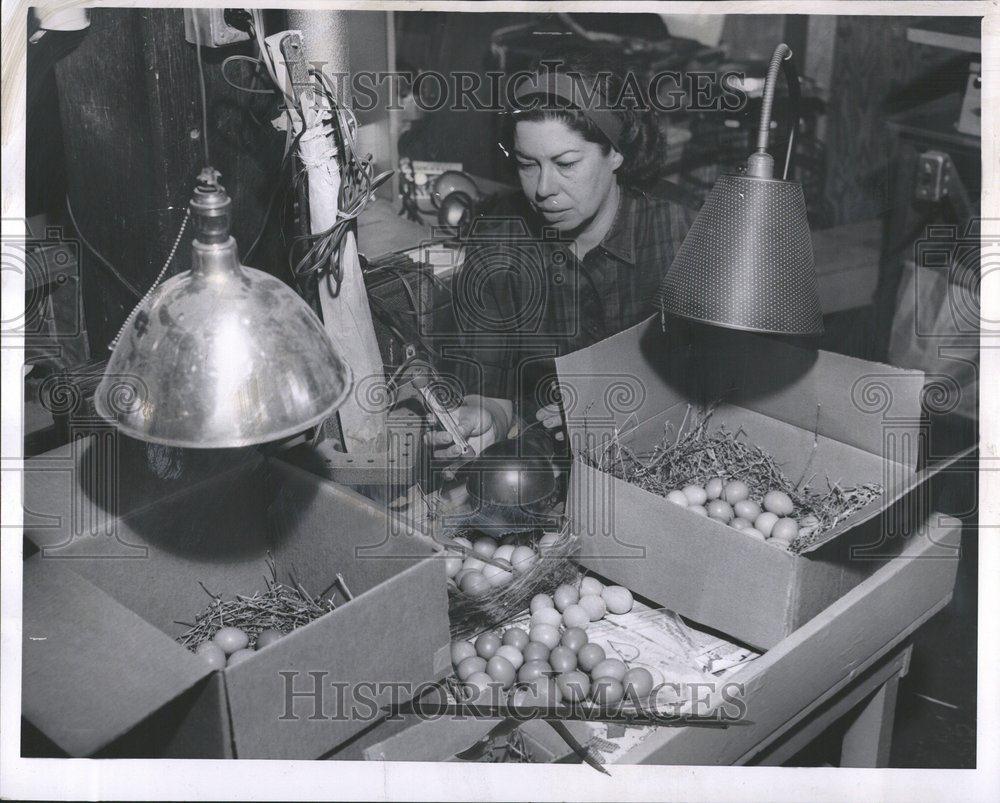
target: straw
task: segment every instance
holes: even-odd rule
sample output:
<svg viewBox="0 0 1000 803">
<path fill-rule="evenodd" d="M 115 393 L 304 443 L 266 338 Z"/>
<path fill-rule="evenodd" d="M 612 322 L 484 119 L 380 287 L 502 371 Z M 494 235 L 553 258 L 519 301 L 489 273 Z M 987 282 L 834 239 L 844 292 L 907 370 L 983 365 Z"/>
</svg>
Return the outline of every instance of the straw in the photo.
<svg viewBox="0 0 1000 803">
<path fill-rule="evenodd" d="M 673 438 L 669 422 L 665 427 L 663 437 L 647 460 L 643 460 L 622 442 L 621 433 L 617 431 L 598 458 L 589 460 L 598 469 L 662 497 L 689 485 L 705 486 L 710 479 L 719 478 L 724 481 L 741 480 L 749 486 L 751 498 L 759 502 L 769 490 L 780 490 L 788 494 L 794 505 L 792 516 L 800 522 L 800 533 L 788 548 L 792 553 L 799 553 L 818 541 L 826 533 L 882 495 L 883 487 L 876 483 L 848 486 L 827 479 L 825 489 L 812 491 L 810 484 L 815 477 L 794 484 L 787 478 L 773 458 L 752 442 L 743 428 L 731 431 L 723 425 L 709 434 L 708 425 L 718 403 L 706 408 L 687 432 L 683 431 L 689 415 Z"/>
</svg>

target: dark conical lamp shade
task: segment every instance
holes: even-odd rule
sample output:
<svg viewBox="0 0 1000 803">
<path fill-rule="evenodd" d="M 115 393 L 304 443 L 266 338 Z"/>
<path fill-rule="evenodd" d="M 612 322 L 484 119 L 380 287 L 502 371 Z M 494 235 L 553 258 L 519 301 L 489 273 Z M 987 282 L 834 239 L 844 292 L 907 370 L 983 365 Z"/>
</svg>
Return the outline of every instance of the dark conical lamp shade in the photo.
<svg viewBox="0 0 1000 803">
<path fill-rule="evenodd" d="M 666 314 L 726 328 L 785 335 L 819 335 L 824 331 L 811 240 L 802 188 L 797 182 L 725 174 L 718 179 L 677 254 L 660 287 L 657 300 Z"/>
</svg>

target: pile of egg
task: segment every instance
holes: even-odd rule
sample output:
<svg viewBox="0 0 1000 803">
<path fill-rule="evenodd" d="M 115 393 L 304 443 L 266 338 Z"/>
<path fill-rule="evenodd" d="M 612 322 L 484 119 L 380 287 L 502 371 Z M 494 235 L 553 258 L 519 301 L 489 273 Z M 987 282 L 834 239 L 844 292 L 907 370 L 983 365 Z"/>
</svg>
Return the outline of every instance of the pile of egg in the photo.
<svg viewBox="0 0 1000 803">
<path fill-rule="evenodd" d="M 605 586 L 594 578 L 584 577 L 578 586 L 562 584 L 552 594 L 538 594 L 530 601 L 531 618 L 528 630 L 518 626 L 510 627 L 501 635 L 491 632 L 481 634 L 474 642 L 459 641 L 452 644 L 451 657 L 458 678 L 464 685 L 468 701 L 499 701 L 499 695 L 519 684 L 510 700 L 512 704 L 555 705 L 562 701 L 581 702 L 588 699 L 601 706 L 614 705 L 627 696 L 629 700 L 646 699 L 653 687 L 653 675 L 643 667 L 628 668 L 622 660 L 608 657 L 600 645 L 589 642 L 586 628 L 591 622 L 601 620 L 607 613 L 620 614 L 630 611 L 634 603 L 631 592 L 620 586 Z"/>
<path fill-rule="evenodd" d="M 463 592 L 473 597 L 485 596 L 495 589 L 508 585 L 519 575 L 525 574 L 533 568 L 540 555 L 540 551 L 553 544 L 561 537 L 558 533 L 545 533 L 537 542 L 537 549 L 529 545 L 518 545 L 510 540 L 499 544 L 492 538 L 484 536 L 472 541 L 464 537 L 456 537 L 451 543 L 455 548 L 447 549 L 445 563 L 447 575 Z"/>
<path fill-rule="evenodd" d="M 276 629 L 265 629 L 258 634 L 253 648 L 249 647 L 250 637 L 244 630 L 232 626 L 220 628 L 214 635 L 212 639 L 198 644 L 194 651 L 200 657 L 213 669 L 221 669 L 235 664 L 252 656 L 255 652 L 279 640 L 283 634 Z"/>
<path fill-rule="evenodd" d="M 680 490 L 672 490 L 667 495 L 667 500 L 685 507 L 693 513 L 715 519 L 759 540 L 767 540 L 783 548 L 787 548 L 803 530 L 813 529 L 816 525 L 815 517 L 806 517 L 801 520 L 791 517 L 795 506 L 788 494 L 779 490 L 769 490 L 760 502 L 751 499 L 748 484 L 738 480 L 724 482 L 720 477 L 709 480 L 706 486 L 690 485 Z"/>
</svg>

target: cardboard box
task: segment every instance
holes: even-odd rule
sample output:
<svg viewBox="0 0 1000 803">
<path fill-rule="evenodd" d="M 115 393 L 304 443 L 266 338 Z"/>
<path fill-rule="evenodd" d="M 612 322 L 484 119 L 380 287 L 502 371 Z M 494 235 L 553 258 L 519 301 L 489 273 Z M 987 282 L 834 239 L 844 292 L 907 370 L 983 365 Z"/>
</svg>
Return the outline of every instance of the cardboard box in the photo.
<svg viewBox="0 0 1000 803">
<path fill-rule="evenodd" d="M 72 508 L 88 509 L 96 504 L 79 480 L 92 474 L 81 467 L 87 453 L 77 459 L 77 474 L 47 471 L 28 461 L 25 481 L 26 533 L 41 550 L 25 561 L 22 714 L 69 755 L 167 755 L 192 757 L 317 758 L 371 725 L 373 712 L 406 690 L 385 685 L 356 693 L 359 684 L 408 684 L 413 691 L 450 671 L 447 595 L 443 562 L 434 558 L 426 540 L 409 531 L 395 532 L 383 511 L 358 494 L 279 461 L 255 459 L 150 502 L 150 493 L 129 496 L 129 510 L 103 521 L 105 530 L 71 534 Z M 273 555 L 280 581 L 288 583 L 290 571 L 309 592 L 321 594 L 341 571 L 355 598 L 237 665 L 215 672 L 174 640 L 211 600 L 198 584 L 225 597 L 265 590 L 266 554 Z"/>
<path fill-rule="evenodd" d="M 574 455 L 567 506 L 573 529 L 581 540 L 580 563 L 659 604 L 757 648 L 768 649 L 864 579 L 899 550 L 909 528 L 927 519 L 929 501 L 914 493 L 930 473 L 916 471 L 921 425 L 922 374 L 820 351 L 797 348 L 780 341 L 739 332 L 679 327 L 666 335 L 658 319 L 651 318 L 633 328 L 556 361 Z M 800 556 L 751 538 L 719 522 L 700 517 L 658 496 L 602 472 L 580 458 L 599 455 L 615 437 L 639 455 L 651 453 L 667 430 L 674 435 L 693 420 L 699 404 L 722 400 L 708 428 L 743 429 L 748 439 L 770 454 L 792 482 L 814 475 L 813 486 L 825 487 L 826 479 L 846 486 L 880 482 L 885 493 Z"/>
</svg>

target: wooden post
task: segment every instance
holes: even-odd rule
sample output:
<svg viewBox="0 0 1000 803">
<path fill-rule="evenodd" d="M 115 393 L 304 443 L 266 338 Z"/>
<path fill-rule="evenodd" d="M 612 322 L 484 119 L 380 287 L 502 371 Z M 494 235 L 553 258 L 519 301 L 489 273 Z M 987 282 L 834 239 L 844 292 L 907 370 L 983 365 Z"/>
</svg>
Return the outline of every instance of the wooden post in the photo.
<svg viewBox="0 0 1000 803">
<path fill-rule="evenodd" d="M 353 453 L 379 453 L 385 450 L 386 415 L 384 371 L 358 255 L 354 227 L 346 236 L 341 265 L 342 280 L 336 296 L 331 282 L 321 280 L 318 288 L 324 324 L 339 352 L 352 369 L 355 389 L 338 411 L 346 450 Z M 313 12 L 289 11 L 290 26 L 301 29 L 305 61 L 314 68 L 324 71 L 338 89 L 342 88 L 340 101 L 350 106 L 347 13 L 332 11 Z M 338 217 L 339 165 L 336 152 L 331 150 L 316 107 L 303 102 L 306 129 L 317 128 L 317 136 L 309 132 L 303 136 L 300 151 L 308 171 L 311 232 L 315 233 L 330 228 Z"/>
</svg>

